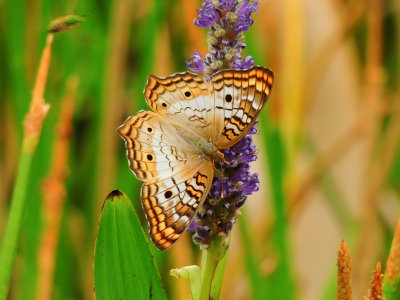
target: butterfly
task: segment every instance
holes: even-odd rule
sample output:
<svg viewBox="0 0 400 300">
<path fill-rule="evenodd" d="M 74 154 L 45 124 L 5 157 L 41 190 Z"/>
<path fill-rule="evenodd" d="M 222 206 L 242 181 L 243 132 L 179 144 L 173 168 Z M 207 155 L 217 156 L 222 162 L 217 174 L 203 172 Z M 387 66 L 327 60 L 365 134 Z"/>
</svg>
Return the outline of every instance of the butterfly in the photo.
<svg viewBox="0 0 400 300">
<path fill-rule="evenodd" d="M 160 250 L 164 250 L 171 246 L 188 227 L 208 194 L 212 184 L 215 169 L 214 162 L 224 162 L 224 156 L 221 150 L 232 147 L 242 139 L 253 125 L 270 94 L 274 78 L 272 71 L 263 67 L 255 66 L 247 70 L 223 70 L 216 73 L 207 82 L 201 75 L 189 72 L 179 73 L 166 77 L 149 76 L 144 92 L 147 103 L 152 111 L 139 111 L 137 115 L 129 117 L 118 129 L 119 135 L 124 139 L 130 168 L 139 180 L 144 181 L 141 190 L 141 201 L 149 223 L 151 239 Z"/>
</svg>

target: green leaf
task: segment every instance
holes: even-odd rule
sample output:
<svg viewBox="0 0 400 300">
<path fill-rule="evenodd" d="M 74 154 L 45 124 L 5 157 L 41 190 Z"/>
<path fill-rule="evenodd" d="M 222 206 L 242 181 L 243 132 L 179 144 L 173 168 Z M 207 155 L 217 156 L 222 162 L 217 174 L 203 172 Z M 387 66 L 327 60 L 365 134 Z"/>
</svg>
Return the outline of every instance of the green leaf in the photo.
<svg viewBox="0 0 400 300">
<path fill-rule="evenodd" d="M 173 269 L 170 271 L 170 275 L 176 278 L 181 278 L 188 279 L 189 281 L 191 291 L 192 299 L 193 300 L 199 299 L 200 295 L 201 283 L 201 271 L 198 265 L 192 265 L 191 266 L 187 266 L 177 269 Z"/>
<path fill-rule="evenodd" d="M 100 219 L 95 251 L 95 294 L 97 300 L 160 299 L 166 299 L 159 274 L 150 251 L 148 242 L 130 201 L 125 194 L 117 190 L 109 194 L 105 202 Z"/>
</svg>

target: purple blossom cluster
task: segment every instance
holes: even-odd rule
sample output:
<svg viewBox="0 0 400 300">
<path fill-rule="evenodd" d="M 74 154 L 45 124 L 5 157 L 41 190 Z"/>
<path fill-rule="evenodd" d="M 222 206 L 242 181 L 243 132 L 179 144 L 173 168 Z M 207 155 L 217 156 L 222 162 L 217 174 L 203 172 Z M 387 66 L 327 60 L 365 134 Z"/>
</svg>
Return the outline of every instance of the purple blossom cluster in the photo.
<svg viewBox="0 0 400 300">
<path fill-rule="evenodd" d="M 256 124 L 241 141 L 232 147 L 221 151 L 224 155 L 225 162 L 217 164 L 212 187 L 207 197 L 188 230 L 194 231 L 193 240 L 203 247 L 207 247 L 216 235 L 227 236 L 239 215 L 239 210 L 245 202 L 248 196 L 259 189 L 258 173 L 250 174 L 250 163 L 257 159 L 257 152 L 252 136 L 257 132 Z M 254 62 L 251 56 L 242 57 L 242 50 L 246 48 L 243 32 L 248 30 L 253 23 L 251 16 L 258 8 L 258 2 L 250 0 L 205 0 L 201 9 L 197 9 L 199 16 L 194 22 L 196 26 L 210 29 L 207 40 L 210 52 L 203 59 L 199 52 L 194 52 L 187 64 L 188 68 L 194 72 L 203 73 L 207 81 L 216 72 L 223 69 L 247 69 L 253 66 Z"/>
<path fill-rule="evenodd" d="M 197 10 L 199 16 L 194 22 L 196 26 L 210 29 L 207 40 L 210 53 L 206 54 L 203 59 L 198 51 L 193 54 L 187 63 L 188 68 L 195 72 L 203 72 L 208 80 L 215 72 L 224 69 L 248 69 L 254 65 L 254 59 L 250 56 L 242 57 L 242 51 L 246 46 L 244 42 L 244 32 L 248 30 L 254 21 L 251 16 L 253 12 L 257 12 L 259 4 L 257 1 L 247 0 L 205 0 L 201 8 Z"/>
<path fill-rule="evenodd" d="M 228 234 L 239 215 L 238 209 L 242 207 L 246 200 L 247 196 L 251 194 L 259 189 L 258 173 L 250 174 L 250 163 L 258 158 L 256 155 L 257 150 L 253 142 L 252 136 L 258 131 L 255 125 L 244 138 L 234 146 L 222 151 L 224 155 L 226 162 L 216 164 L 217 173 L 208 196 L 203 204 L 203 206 L 196 216 L 195 220 L 191 225 L 188 230 L 195 231 L 193 238 L 195 242 L 204 246 L 208 245 L 214 235 Z"/>
</svg>

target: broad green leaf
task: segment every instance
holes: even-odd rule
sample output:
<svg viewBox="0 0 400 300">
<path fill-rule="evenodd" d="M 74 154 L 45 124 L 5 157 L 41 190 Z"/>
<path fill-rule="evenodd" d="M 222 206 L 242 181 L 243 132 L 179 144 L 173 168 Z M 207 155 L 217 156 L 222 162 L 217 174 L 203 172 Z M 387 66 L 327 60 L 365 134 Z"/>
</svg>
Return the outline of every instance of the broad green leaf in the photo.
<svg viewBox="0 0 400 300">
<path fill-rule="evenodd" d="M 166 299 L 159 275 L 149 248 L 148 242 L 130 201 L 125 194 L 117 190 L 109 194 L 105 202 L 100 219 L 95 251 L 95 294 L 97 300 L 110 300 L 151 299 Z"/>
</svg>

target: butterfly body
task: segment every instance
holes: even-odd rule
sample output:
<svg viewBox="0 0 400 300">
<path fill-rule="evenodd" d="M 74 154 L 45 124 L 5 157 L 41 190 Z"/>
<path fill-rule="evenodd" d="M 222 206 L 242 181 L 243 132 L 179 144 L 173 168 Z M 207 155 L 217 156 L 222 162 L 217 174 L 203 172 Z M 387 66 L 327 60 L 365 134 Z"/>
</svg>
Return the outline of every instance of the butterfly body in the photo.
<svg viewBox="0 0 400 300">
<path fill-rule="evenodd" d="M 194 147 L 199 154 L 205 158 L 214 160 L 218 162 L 224 161 L 224 156 L 218 149 L 216 145 L 211 142 L 192 132 L 190 132 L 186 129 L 176 126 L 177 134 Z"/>
<path fill-rule="evenodd" d="M 213 75 L 208 83 L 202 76 L 187 72 L 174 74 L 164 78 L 150 75 L 144 93 L 148 104 L 153 111 L 141 111 L 135 116 L 128 118 L 118 130 L 125 141 L 130 167 L 138 179 L 145 181 L 141 190 L 142 204 L 150 225 L 150 236 L 157 247 L 163 251 L 174 243 L 190 224 L 211 188 L 214 174 L 214 163 L 225 161 L 222 150 L 233 146 L 242 139 L 253 125 L 271 91 L 273 80 L 273 73 L 264 67 L 254 67 L 248 70 L 224 70 Z"/>
</svg>

